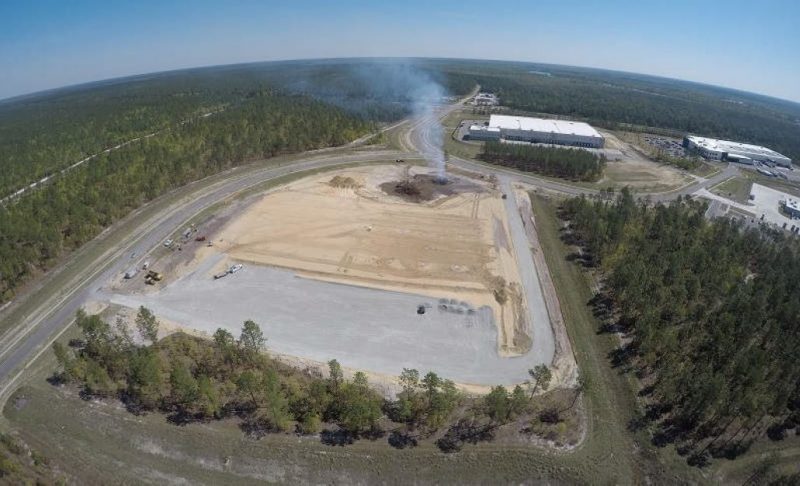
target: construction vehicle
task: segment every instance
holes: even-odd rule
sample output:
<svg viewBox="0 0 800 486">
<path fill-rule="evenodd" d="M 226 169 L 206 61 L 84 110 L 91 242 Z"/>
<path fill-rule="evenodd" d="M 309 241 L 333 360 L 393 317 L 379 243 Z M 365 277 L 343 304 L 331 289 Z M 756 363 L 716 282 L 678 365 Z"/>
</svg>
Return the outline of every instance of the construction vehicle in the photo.
<svg viewBox="0 0 800 486">
<path fill-rule="evenodd" d="M 149 270 L 146 276 L 146 277 L 155 281 L 160 281 L 163 279 L 163 275 L 160 273 L 153 270 Z"/>
<path fill-rule="evenodd" d="M 153 280 L 150 276 L 146 276 L 144 282 L 145 280 L 145 284 L 150 285 L 154 285 L 155 283 L 154 278 Z"/>
</svg>

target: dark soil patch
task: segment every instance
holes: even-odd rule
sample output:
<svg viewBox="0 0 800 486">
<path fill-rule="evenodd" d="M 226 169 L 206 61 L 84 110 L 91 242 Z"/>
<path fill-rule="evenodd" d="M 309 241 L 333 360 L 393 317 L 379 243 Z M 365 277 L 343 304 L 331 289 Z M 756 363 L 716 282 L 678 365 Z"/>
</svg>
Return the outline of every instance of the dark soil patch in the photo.
<svg viewBox="0 0 800 486">
<path fill-rule="evenodd" d="M 438 179 L 436 176 L 427 174 L 416 174 L 408 180 L 390 181 L 386 182 L 380 185 L 381 190 L 388 195 L 397 196 L 407 201 L 414 202 L 424 202 L 433 200 L 443 196 L 450 196 L 458 193 L 471 192 L 484 192 L 485 188 L 477 184 L 462 178 L 450 176 L 444 181 Z"/>
</svg>

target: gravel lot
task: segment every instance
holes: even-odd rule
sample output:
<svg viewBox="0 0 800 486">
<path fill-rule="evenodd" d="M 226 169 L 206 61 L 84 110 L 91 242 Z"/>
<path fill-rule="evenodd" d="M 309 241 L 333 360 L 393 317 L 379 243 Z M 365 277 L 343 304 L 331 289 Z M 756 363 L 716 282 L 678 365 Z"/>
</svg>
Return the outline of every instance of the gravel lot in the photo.
<svg viewBox="0 0 800 486">
<path fill-rule="evenodd" d="M 460 383 L 482 385 L 500 384 L 509 385 L 524 381 L 528 369 L 543 361 L 550 362 L 553 352 L 543 353 L 538 344 L 523 357 L 501 358 L 497 351 L 497 330 L 489 308 L 474 309 L 473 315 L 467 312 L 459 313 L 441 309 L 438 297 L 394 292 L 319 281 L 298 277 L 293 272 L 249 264 L 242 270 L 219 280 L 211 279 L 211 269 L 222 257 L 206 260 L 196 271 L 154 293 L 139 295 L 110 295 L 111 303 L 134 307 L 145 305 L 167 320 L 189 325 L 193 328 L 211 333 L 223 326 L 238 336 L 244 319 L 252 319 L 259 323 L 268 339 L 267 347 L 273 351 L 323 362 L 335 357 L 344 366 L 397 376 L 404 367 L 415 368 L 424 373 L 430 370 Z M 416 314 L 419 304 L 430 304 L 425 314 Z M 534 342 L 546 341 L 545 336 L 535 336 Z"/>
</svg>

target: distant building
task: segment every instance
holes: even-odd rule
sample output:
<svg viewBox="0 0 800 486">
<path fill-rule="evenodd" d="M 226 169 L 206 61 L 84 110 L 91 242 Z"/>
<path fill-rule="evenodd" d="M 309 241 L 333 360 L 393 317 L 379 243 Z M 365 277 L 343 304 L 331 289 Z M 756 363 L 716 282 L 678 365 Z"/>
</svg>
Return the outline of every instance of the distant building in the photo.
<svg viewBox="0 0 800 486">
<path fill-rule="evenodd" d="M 784 211 L 790 218 L 795 219 L 800 219 L 800 202 L 797 200 L 789 198 L 780 202 Z"/>
<path fill-rule="evenodd" d="M 519 141 L 591 148 L 602 148 L 604 144 L 604 137 L 592 127 L 586 123 L 580 122 L 502 115 L 491 115 L 488 125 L 472 125 L 469 129 L 469 138 L 476 140 L 502 140 Z"/>
<path fill-rule="evenodd" d="M 786 167 L 791 167 L 791 159 L 766 147 L 743 143 L 688 135 L 684 139 L 683 144 L 685 148 L 699 152 L 702 156 L 708 159 L 736 162 L 751 165 L 756 161 L 764 163 L 770 163 Z"/>
<path fill-rule="evenodd" d="M 480 92 L 475 96 L 474 100 L 474 104 L 478 106 L 494 106 L 499 104 L 499 101 L 496 95 L 492 93 Z"/>
</svg>

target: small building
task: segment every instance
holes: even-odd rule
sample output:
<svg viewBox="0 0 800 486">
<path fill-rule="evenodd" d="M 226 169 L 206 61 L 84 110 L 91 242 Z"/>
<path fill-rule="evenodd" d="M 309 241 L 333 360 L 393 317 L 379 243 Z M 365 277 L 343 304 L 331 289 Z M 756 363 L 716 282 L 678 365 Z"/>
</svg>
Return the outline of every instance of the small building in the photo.
<svg viewBox="0 0 800 486">
<path fill-rule="evenodd" d="M 500 128 L 483 125 L 471 125 L 469 128 L 468 135 L 470 140 L 490 141 L 496 141 L 501 139 L 501 132 Z"/>
<path fill-rule="evenodd" d="M 706 159 L 736 162 L 752 165 L 756 161 L 762 163 L 778 165 L 784 167 L 791 167 L 792 160 L 785 156 L 766 147 L 744 143 L 687 135 L 682 143 L 685 148 L 696 151 Z"/>
<path fill-rule="evenodd" d="M 800 201 L 790 198 L 785 200 L 781 201 L 782 208 L 787 215 L 792 219 L 800 219 Z"/>
<path fill-rule="evenodd" d="M 475 97 L 473 103 L 477 106 L 494 106 L 499 104 L 499 101 L 496 95 L 492 93 L 480 92 Z"/>
</svg>

